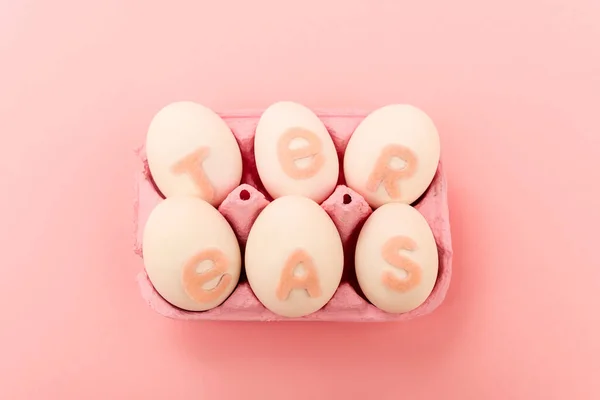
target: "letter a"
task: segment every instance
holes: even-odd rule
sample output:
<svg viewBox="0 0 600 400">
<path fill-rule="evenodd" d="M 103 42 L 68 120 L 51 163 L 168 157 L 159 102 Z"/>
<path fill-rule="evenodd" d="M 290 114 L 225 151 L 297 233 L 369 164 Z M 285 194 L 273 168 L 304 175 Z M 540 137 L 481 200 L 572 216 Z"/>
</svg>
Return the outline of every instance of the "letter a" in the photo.
<svg viewBox="0 0 600 400">
<path fill-rule="evenodd" d="M 276 293 L 278 299 L 282 301 L 287 299 L 291 291 L 295 289 L 305 289 L 310 297 L 317 297 L 321 295 L 320 283 L 318 278 L 318 274 L 312 259 L 304 250 L 298 249 L 292 253 L 286 262 L 281 274 L 279 284 Z M 294 272 L 296 268 L 301 263 L 305 272 L 300 276 L 296 276 Z"/>
<path fill-rule="evenodd" d="M 419 285 L 421 281 L 421 270 L 418 264 L 406 257 L 400 254 L 400 250 L 414 251 L 417 246 L 414 240 L 405 236 L 397 236 L 389 239 L 382 248 L 382 255 L 385 261 L 396 268 L 404 270 L 408 276 L 403 279 L 396 277 L 392 272 L 388 271 L 383 275 L 382 280 L 384 285 L 393 290 L 404 293 Z"/>
</svg>

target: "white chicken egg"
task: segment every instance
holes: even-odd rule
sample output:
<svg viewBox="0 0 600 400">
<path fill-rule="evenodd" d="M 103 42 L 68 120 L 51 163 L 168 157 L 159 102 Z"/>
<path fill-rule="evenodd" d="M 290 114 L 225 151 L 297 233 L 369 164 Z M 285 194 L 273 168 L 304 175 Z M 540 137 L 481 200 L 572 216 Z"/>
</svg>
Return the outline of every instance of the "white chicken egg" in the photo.
<svg viewBox="0 0 600 400">
<path fill-rule="evenodd" d="M 334 191 L 339 175 L 339 161 L 333 141 L 325 126 L 315 113 L 306 107 L 297 103 L 286 101 L 274 103 L 267 108 L 261 116 L 256 129 L 254 144 L 256 166 L 260 178 L 268 193 L 274 198 L 289 195 L 299 195 L 307 197 L 319 203 L 323 201 Z"/>
<path fill-rule="evenodd" d="M 226 123 L 212 110 L 195 102 L 183 101 L 167 105 L 156 114 L 150 124 L 147 134 L 145 148 L 150 172 L 155 183 L 164 196 L 190 195 L 199 197 L 217 207 L 231 191 L 240 184 L 242 173 L 242 159 L 240 149 L 232 132 Z"/>
<path fill-rule="evenodd" d="M 250 286 L 261 303 L 274 313 L 287 317 L 300 317 L 315 312 L 326 304 L 333 296 L 340 282 L 343 270 L 344 258 L 342 243 L 336 227 L 326 212 L 315 202 L 305 197 L 290 195 L 275 199 L 263 210 L 254 223 L 249 234 L 245 252 L 245 268 Z"/>
<path fill-rule="evenodd" d="M 389 203 L 380 207 L 371 214 L 360 231 L 355 252 L 355 271 L 361 289 L 370 302 L 384 311 L 392 313 L 403 313 L 415 309 L 426 300 L 434 288 L 438 271 L 438 253 L 434 236 L 426 220 L 419 211 L 409 205 L 401 203 Z"/>
<path fill-rule="evenodd" d="M 148 277 L 159 294 L 168 302 L 180 308 L 191 311 L 201 311 L 210 309 L 219 305 L 232 293 L 238 282 L 241 269 L 241 257 L 239 245 L 234 232 L 224 217 L 211 205 L 200 198 L 188 196 L 174 196 L 164 200 L 153 209 L 144 227 L 142 250 L 144 263 Z"/>
<path fill-rule="evenodd" d="M 428 115 L 414 106 L 402 104 L 395 104 L 382 107 L 372 112 L 360 123 L 351 136 L 344 154 L 344 174 L 347 185 L 364 197 L 371 207 L 375 208 L 390 202 L 397 202 L 411 204 L 425 192 L 434 178 L 440 158 L 440 141 L 436 127 Z"/>
</svg>

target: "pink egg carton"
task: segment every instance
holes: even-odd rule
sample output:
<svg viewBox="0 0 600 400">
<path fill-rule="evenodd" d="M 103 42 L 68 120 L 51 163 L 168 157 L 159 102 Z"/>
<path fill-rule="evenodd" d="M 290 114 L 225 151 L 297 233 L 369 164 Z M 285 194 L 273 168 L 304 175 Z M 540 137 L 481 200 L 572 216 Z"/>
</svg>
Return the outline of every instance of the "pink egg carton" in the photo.
<svg viewBox="0 0 600 400">
<path fill-rule="evenodd" d="M 332 299 L 321 309 L 309 315 L 298 318 L 287 318 L 278 316 L 264 307 L 252 292 L 243 271 L 238 285 L 231 295 L 222 305 L 208 311 L 192 312 L 180 309 L 165 301 L 154 288 L 143 268 L 138 274 L 137 279 L 142 296 L 152 309 L 165 317 L 188 320 L 271 321 L 284 320 L 373 322 L 378 321 L 404 321 L 431 313 L 442 303 L 448 289 L 451 277 L 452 251 L 446 182 L 441 163 L 428 190 L 414 205 L 424 216 L 432 229 L 437 245 L 439 256 L 439 271 L 435 287 L 426 301 L 419 307 L 407 313 L 393 314 L 385 312 L 370 304 L 362 294 L 356 280 L 353 261 L 356 239 L 363 224 L 372 211 L 363 197 L 344 185 L 342 162 L 345 148 L 354 130 L 366 114 L 361 113 L 316 112 L 326 126 L 334 142 L 340 161 L 340 177 L 335 192 L 320 205 L 331 217 L 338 229 L 345 248 L 345 265 L 342 281 Z M 252 112 L 219 114 L 234 133 L 242 153 L 244 169 L 241 185 L 230 193 L 218 209 L 230 223 L 237 236 L 243 250 L 250 228 L 260 212 L 271 200 L 260 181 L 254 159 L 254 133 L 261 111 Z M 137 176 L 137 199 L 135 203 L 135 240 L 134 251 L 142 258 L 142 239 L 145 222 L 153 208 L 164 198 L 153 183 L 146 160 L 144 149 L 137 151 L 140 159 L 140 171 Z"/>
</svg>

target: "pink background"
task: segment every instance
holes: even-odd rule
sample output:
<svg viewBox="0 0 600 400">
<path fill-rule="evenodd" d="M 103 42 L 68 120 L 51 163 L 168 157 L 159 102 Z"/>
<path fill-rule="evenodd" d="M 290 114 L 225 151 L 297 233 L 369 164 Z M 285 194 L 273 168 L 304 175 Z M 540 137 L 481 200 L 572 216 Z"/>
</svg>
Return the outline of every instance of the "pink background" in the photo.
<svg viewBox="0 0 600 400">
<path fill-rule="evenodd" d="M 5 190 L 0 207 L 2 261 L 0 285 L 0 399 L 191 399 L 276 398 L 323 399 L 344 394 L 351 399 L 596 399 L 600 397 L 600 301 L 600 264 L 598 260 L 600 105 L 600 4 L 599 0 L 417 1 L 351 0 L 255 1 L 5 0 L 0 3 L 0 183 Z M 142 266 L 132 251 L 133 148 L 142 142 L 150 118 L 163 104 L 180 99 L 197 100 L 219 111 L 263 107 L 276 100 L 293 99 L 312 107 L 372 109 L 390 102 L 409 102 L 425 109 L 439 126 L 448 181 L 455 253 L 453 281 L 446 301 L 434 314 L 414 322 L 359 325 L 327 323 L 187 323 L 168 320 L 153 313 L 140 298 L 134 277 Z"/>
</svg>

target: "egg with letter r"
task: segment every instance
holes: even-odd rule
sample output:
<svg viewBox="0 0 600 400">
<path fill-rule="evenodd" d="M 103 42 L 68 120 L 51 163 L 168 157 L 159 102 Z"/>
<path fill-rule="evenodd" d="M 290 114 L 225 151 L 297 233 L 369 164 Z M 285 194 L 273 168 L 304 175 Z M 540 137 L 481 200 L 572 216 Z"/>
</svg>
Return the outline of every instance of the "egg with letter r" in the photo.
<svg viewBox="0 0 600 400">
<path fill-rule="evenodd" d="M 348 186 L 363 196 L 373 209 L 387 203 L 394 202 L 412 204 L 425 192 L 433 180 L 440 158 L 440 139 L 435 125 L 428 115 L 414 106 L 402 104 L 395 104 L 382 107 L 367 115 L 354 131 L 347 145 L 344 156 L 344 176 Z"/>
</svg>

